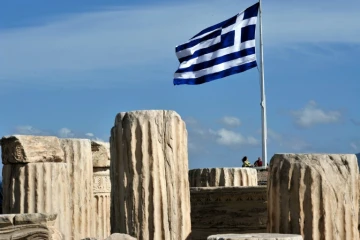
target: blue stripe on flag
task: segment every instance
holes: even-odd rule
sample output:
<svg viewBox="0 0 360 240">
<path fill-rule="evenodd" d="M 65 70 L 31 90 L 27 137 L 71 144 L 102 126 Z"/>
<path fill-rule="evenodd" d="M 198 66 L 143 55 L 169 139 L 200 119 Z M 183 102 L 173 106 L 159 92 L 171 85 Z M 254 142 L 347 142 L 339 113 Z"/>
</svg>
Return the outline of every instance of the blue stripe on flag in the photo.
<svg viewBox="0 0 360 240">
<path fill-rule="evenodd" d="M 253 5 L 248 8 L 244 11 L 244 19 L 243 17 L 244 21 L 246 19 L 248 19 L 252 17 L 256 17 L 258 15 L 259 3 L 257 3 Z"/>
<path fill-rule="evenodd" d="M 235 31 L 234 30 L 222 35 L 221 36 L 221 42 L 210 46 L 206 48 L 200 49 L 194 52 L 193 54 L 179 59 L 180 64 L 181 63 L 185 61 L 187 61 L 191 59 L 196 58 L 203 55 L 228 47 L 233 46 L 234 44 Z"/>
<path fill-rule="evenodd" d="M 243 50 L 236 52 L 231 53 L 208 61 L 192 65 L 190 67 L 179 69 L 175 72 L 178 73 L 182 73 L 187 72 L 198 71 L 207 68 L 212 67 L 215 65 L 223 63 L 229 61 L 239 58 L 254 54 L 255 54 L 255 46 L 251 48 L 243 49 Z"/>
<path fill-rule="evenodd" d="M 222 78 L 248 70 L 257 66 L 257 61 L 253 61 L 248 63 L 233 67 L 222 71 L 207 75 L 197 78 L 189 78 L 185 79 L 177 78 L 173 80 L 174 85 L 188 84 L 189 85 L 197 85 L 212 81 L 218 79 Z"/>
<path fill-rule="evenodd" d="M 215 38 L 221 35 L 221 29 L 219 29 L 204 36 L 204 37 L 193 40 L 185 44 L 180 45 L 176 47 L 176 52 L 178 52 L 185 49 L 190 48 L 200 43 L 201 42 L 214 38 Z"/>
<path fill-rule="evenodd" d="M 236 23 L 236 20 L 238 15 L 236 15 L 232 17 L 231 18 L 226 20 L 222 22 L 207 28 L 203 30 L 197 34 L 193 37 L 190 39 L 196 38 L 196 37 L 206 33 L 214 30 L 218 28 L 225 28 L 232 25 Z"/>
<path fill-rule="evenodd" d="M 244 42 L 249 40 L 253 40 L 255 38 L 256 26 L 257 25 L 250 25 L 243 27 L 241 30 L 241 42 Z"/>
</svg>

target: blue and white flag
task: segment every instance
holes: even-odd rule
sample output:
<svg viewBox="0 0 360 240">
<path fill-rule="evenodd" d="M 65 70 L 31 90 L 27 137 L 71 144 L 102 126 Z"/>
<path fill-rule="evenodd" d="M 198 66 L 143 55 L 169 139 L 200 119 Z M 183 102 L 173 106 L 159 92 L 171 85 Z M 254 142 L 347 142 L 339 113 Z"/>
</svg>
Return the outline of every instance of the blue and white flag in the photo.
<svg viewBox="0 0 360 240">
<path fill-rule="evenodd" d="M 188 84 L 193 85 L 200 84 L 208 82 L 248 70 L 257 66 L 255 50 L 255 31 L 259 6 L 259 2 L 242 12 L 227 20 L 207 28 L 198 33 L 187 42 L 176 47 L 176 54 L 180 64 L 178 69 L 174 75 L 174 85 Z"/>
</svg>

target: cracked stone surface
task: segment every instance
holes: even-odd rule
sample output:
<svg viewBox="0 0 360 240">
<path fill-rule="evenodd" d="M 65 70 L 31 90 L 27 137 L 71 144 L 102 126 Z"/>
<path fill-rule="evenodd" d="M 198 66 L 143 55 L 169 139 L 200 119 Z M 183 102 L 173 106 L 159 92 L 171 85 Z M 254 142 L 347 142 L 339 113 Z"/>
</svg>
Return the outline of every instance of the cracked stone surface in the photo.
<svg viewBox="0 0 360 240">
<path fill-rule="evenodd" d="M 135 237 L 140 240 L 156 239 L 178 240 L 187 239 L 191 232 L 190 207 L 190 194 L 188 178 L 188 167 L 187 134 L 185 123 L 175 111 L 154 110 L 120 113 L 116 116 L 115 125 L 112 129 L 110 142 L 111 154 L 111 167 L 110 171 L 112 188 L 111 207 L 111 231 L 124 233 Z"/>
<path fill-rule="evenodd" d="M 268 188 L 268 232 L 301 234 L 305 240 L 336 239 L 358 239 L 359 235 L 358 226 L 359 172 L 357 160 L 354 154 L 275 154 L 272 158 L 270 164 Z"/>
</svg>

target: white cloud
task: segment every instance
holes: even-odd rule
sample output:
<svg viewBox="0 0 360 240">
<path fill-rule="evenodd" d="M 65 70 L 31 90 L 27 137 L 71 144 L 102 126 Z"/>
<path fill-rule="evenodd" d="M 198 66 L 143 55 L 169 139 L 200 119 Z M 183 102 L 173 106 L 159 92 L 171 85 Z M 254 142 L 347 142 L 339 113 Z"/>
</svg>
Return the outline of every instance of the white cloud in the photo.
<svg viewBox="0 0 360 240">
<path fill-rule="evenodd" d="M 38 129 L 32 126 L 26 125 L 22 126 L 18 126 L 15 128 L 15 132 L 18 134 L 25 135 L 45 135 L 46 133 L 45 131 Z"/>
<path fill-rule="evenodd" d="M 280 147 L 286 151 L 294 151 L 296 152 L 305 151 L 305 152 L 313 149 L 313 148 L 310 143 L 296 136 L 286 135 L 277 132 L 272 129 L 268 128 L 267 130 L 267 134 L 268 138 L 267 139 L 268 144 L 276 144 Z M 261 129 L 257 132 L 261 134 Z"/>
<path fill-rule="evenodd" d="M 245 145 L 256 145 L 259 143 L 257 139 L 251 136 L 247 137 L 245 137 L 239 133 L 222 128 L 222 129 L 216 131 L 212 130 L 209 130 L 210 134 L 215 135 L 216 137 L 216 142 L 221 145 L 232 146 L 236 145 L 240 146 Z"/>
<path fill-rule="evenodd" d="M 52 76 L 56 73 L 68 73 L 72 74 L 86 72 L 94 70 L 125 69 L 132 65 L 137 65 L 162 62 L 172 59 L 175 70 L 177 63 L 173 47 L 185 41 L 204 28 L 228 18 L 249 6 L 253 1 L 238 2 L 229 0 L 217 1 L 209 1 L 195 1 L 148 6 L 139 6 L 135 8 L 114 8 L 110 10 L 56 16 L 41 25 L 0 31 L 0 44 L 2 48 L 0 55 L 0 75 L 3 80 L 19 77 L 38 79 Z M 284 43 L 305 42 L 337 42 L 360 43 L 360 16 L 357 10 L 358 3 L 344 7 L 343 3 L 327 3 L 327 12 L 323 8 L 323 4 L 313 3 L 310 8 L 307 3 L 283 2 L 276 4 L 264 4 L 264 36 L 267 46 L 277 45 L 282 47 Z M 61 82 L 67 78 L 56 78 Z M 73 77 L 70 83 L 74 84 Z M 83 79 L 79 77 L 76 81 Z"/>
<path fill-rule="evenodd" d="M 350 145 L 353 150 L 357 151 L 359 149 L 356 143 L 355 142 L 351 142 Z"/>
<path fill-rule="evenodd" d="M 339 121 L 341 117 L 341 113 L 338 111 L 325 111 L 318 107 L 315 101 L 309 101 L 309 103 L 302 109 L 296 111 L 292 111 L 291 114 L 294 120 L 296 125 L 307 128 L 317 124 L 320 124 L 335 123 Z"/>
<path fill-rule="evenodd" d="M 237 127 L 241 125 L 241 121 L 238 118 L 229 116 L 224 116 L 221 120 L 222 123 L 230 127 Z"/>
<path fill-rule="evenodd" d="M 267 135 L 269 140 L 282 141 L 282 137 L 283 139 L 282 135 L 269 128 L 267 130 Z"/>
<path fill-rule="evenodd" d="M 73 131 L 67 128 L 61 128 L 58 132 L 58 136 L 62 138 L 72 138 L 76 135 L 72 132 Z"/>
<path fill-rule="evenodd" d="M 197 125 L 198 123 L 196 119 L 192 117 L 188 117 L 184 119 L 185 123 L 188 125 Z"/>
<path fill-rule="evenodd" d="M 58 130 L 58 131 L 51 133 L 34 127 L 29 125 L 22 125 L 24 126 L 19 126 L 15 127 L 15 134 L 26 135 L 36 135 L 40 136 L 49 135 L 56 136 L 62 138 L 81 138 L 88 139 L 96 141 L 100 141 L 104 142 L 104 140 L 98 137 L 94 134 L 89 132 L 84 134 L 75 132 L 74 131 L 70 129 L 65 127 Z"/>
</svg>

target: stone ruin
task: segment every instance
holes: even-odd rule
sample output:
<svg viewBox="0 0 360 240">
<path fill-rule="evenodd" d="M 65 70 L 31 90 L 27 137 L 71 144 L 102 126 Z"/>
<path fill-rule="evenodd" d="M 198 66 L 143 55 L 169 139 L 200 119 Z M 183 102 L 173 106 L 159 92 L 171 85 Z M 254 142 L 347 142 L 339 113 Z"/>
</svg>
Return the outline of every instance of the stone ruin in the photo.
<svg viewBox="0 0 360 240">
<path fill-rule="evenodd" d="M 110 235 L 110 205 L 109 146 L 104 143 L 94 142 L 84 139 L 60 139 L 48 136 L 16 136 L 5 137 L 1 140 L 3 163 L 3 190 L 4 194 L 3 205 L 3 213 L 7 214 L 28 213 L 57 213 L 58 216 L 55 225 L 64 239 L 79 239 L 89 236 L 94 236 L 102 238 Z"/>
<path fill-rule="evenodd" d="M 271 160 L 268 170 L 261 172 L 247 168 L 196 169 L 188 171 L 187 134 L 185 123 L 176 112 L 156 110 L 119 113 L 111 130 L 110 144 L 82 139 L 60 139 L 48 136 L 9 136 L 1 139 L 3 167 L 3 213 L 0 217 L 0 239 L 106 239 L 187 239 L 229 239 L 234 240 L 255 239 L 315 239 L 358 239 L 359 193 L 359 173 L 355 155 L 327 154 L 276 154 Z"/>
</svg>

